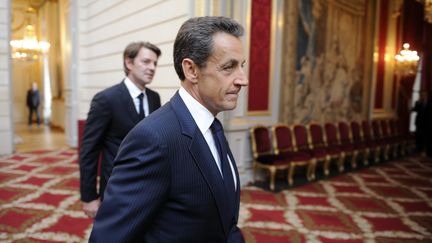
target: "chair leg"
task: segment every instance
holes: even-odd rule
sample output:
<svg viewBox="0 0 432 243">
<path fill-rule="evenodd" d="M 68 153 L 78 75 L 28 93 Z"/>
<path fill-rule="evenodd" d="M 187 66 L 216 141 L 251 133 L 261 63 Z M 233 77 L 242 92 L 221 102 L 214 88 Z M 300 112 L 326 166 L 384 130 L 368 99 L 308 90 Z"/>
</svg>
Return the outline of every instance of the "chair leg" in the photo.
<svg viewBox="0 0 432 243">
<path fill-rule="evenodd" d="M 393 155 L 393 156 L 395 159 L 398 158 L 399 154 L 398 156 L 398 150 L 397 152 L 398 145 L 396 144 L 393 145 L 393 151 L 392 149 Z"/>
<path fill-rule="evenodd" d="M 366 148 L 365 148 L 364 153 L 363 151 L 364 162 L 363 162 L 366 167 L 369 163 L 370 151 L 370 149 Z"/>
<path fill-rule="evenodd" d="M 346 155 L 343 151 L 339 157 L 338 161 L 337 162 L 338 169 L 339 173 L 342 173 L 344 170 L 344 166 Z"/>
<path fill-rule="evenodd" d="M 331 158 L 328 154 L 325 158 L 325 159 L 323 163 L 323 167 L 325 176 L 328 176 L 330 172 L 329 170 L 330 160 L 331 162 Z"/>
<path fill-rule="evenodd" d="M 389 159 L 389 154 L 390 150 L 388 145 L 385 145 L 383 149 L 383 153 L 384 161 L 390 160 Z"/>
<path fill-rule="evenodd" d="M 353 151 L 352 157 L 351 160 L 351 166 L 353 169 L 357 168 L 357 161 L 358 153 L 360 152 L 356 151 Z"/>
<path fill-rule="evenodd" d="M 317 163 L 316 159 L 312 159 L 309 163 L 307 170 L 307 176 L 309 181 L 311 180 L 315 180 L 316 163 Z"/>
<path fill-rule="evenodd" d="M 273 192 L 275 188 L 275 182 L 276 172 L 276 168 L 275 166 L 271 166 L 269 169 L 270 173 L 270 188 Z"/>
<path fill-rule="evenodd" d="M 379 147 L 375 150 L 375 154 L 374 163 L 378 163 L 380 162 L 381 152 L 382 152 L 380 147 Z"/>
<path fill-rule="evenodd" d="M 293 184 L 293 176 L 295 169 L 295 164 L 291 164 L 288 169 L 288 183 L 291 187 Z"/>
</svg>

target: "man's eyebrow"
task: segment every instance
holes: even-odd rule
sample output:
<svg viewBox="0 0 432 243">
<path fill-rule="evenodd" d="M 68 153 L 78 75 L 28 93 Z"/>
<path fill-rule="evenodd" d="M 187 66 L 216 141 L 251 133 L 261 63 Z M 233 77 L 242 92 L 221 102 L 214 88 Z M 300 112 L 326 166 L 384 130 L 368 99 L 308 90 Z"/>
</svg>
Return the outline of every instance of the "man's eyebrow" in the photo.
<svg viewBox="0 0 432 243">
<path fill-rule="evenodd" d="M 157 64 L 158 60 L 153 61 L 151 58 L 143 58 L 142 61 L 147 62 L 153 62 Z"/>
<path fill-rule="evenodd" d="M 235 59 L 231 59 L 229 60 L 223 64 L 223 66 L 230 65 L 235 65 L 239 64 L 239 61 Z"/>
</svg>

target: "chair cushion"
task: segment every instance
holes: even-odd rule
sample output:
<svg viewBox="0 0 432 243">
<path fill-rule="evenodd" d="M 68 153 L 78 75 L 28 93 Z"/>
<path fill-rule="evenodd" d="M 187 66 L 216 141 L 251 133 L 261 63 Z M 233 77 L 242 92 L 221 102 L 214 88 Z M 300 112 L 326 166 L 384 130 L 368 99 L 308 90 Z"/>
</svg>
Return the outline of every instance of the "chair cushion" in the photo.
<svg viewBox="0 0 432 243">
<path fill-rule="evenodd" d="M 267 155 L 262 155 L 258 156 L 258 158 L 256 160 L 261 163 L 266 164 L 273 164 L 275 161 L 280 160 L 280 156 L 278 156 L 273 154 L 269 154 Z"/>
<path fill-rule="evenodd" d="M 324 158 L 326 155 L 327 154 L 325 150 L 320 148 L 315 149 L 301 150 L 299 151 L 301 152 L 307 153 L 309 154 L 313 157 L 320 159 Z"/>
<path fill-rule="evenodd" d="M 302 152 L 295 152 L 289 151 L 291 152 L 284 152 L 284 153 L 280 155 L 284 157 L 284 158 L 293 162 L 306 161 L 311 159 L 312 158 L 310 154 Z"/>
<path fill-rule="evenodd" d="M 365 143 L 361 142 L 356 142 L 358 143 L 354 143 L 353 146 L 355 149 L 360 150 L 364 150 L 365 148 L 369 148 L 368 147 Z"/>
<path fill-rule="evenodd" d="M 342 151 L 347 152 L 351 152 L 355 149 L 355 145 L 353 144 L 343 144 L 339 146 Z"/>
<path fill-rule="evenodd" d="M 341 146 L 327 146 L 326 149 L 327 153 L 331 155 L 335 155 L 340 154 L 343 150 L 342 151 Z"/>
</svg>

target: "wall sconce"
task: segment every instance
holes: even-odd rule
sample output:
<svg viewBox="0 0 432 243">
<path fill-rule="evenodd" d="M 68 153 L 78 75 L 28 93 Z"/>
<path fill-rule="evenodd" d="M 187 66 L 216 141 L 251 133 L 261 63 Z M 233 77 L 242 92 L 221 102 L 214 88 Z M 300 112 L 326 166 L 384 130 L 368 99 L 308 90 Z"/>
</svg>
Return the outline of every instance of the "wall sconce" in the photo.
<svg viewBox="0 0 432 243">
<path fill-rule="evenodd" d="M 396 60 L 395 70 L 398 75 L 405 76 L 412 75 L 416 73 L 418 61 L 419 61 L 419 57 L 417 53 L 417 51 L 409 50 L 410 45 L 408 43 L 404 43 L 403 46 L 403 50 L 401 50 L 399 54 L 395 55 L 395 62 Z"/>
</svg>

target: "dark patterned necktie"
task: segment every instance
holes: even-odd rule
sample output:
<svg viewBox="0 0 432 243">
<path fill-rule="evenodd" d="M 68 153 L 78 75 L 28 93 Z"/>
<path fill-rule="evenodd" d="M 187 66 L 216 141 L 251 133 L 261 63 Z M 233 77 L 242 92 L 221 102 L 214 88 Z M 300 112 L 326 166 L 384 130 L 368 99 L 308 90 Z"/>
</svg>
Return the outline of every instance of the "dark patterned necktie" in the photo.
<svg viewBox="0 0 432 243">
<path fill-rule="evenodd" d="M 225 186 L 227 193 L 228 199 L 230 199 L 230 202 L 234 202 L 235 194 L 235 189 L 233 177 L 230 165 L 228 159 L 228 151 L 227 142 L 224 133 L 223 128 L 219 120 L 215 118 L 211 126 L 211 129 L 219 155 L 221 163 L 221 168 Z"/>
<path fill-rule="evenodd" d="M 142 93 L 137 97 L 139 100 L 139 119 L 142 120 L 145 116 L 144 110 L 143 107 L 143 100 L 144 94 Z"/>
</svg>

